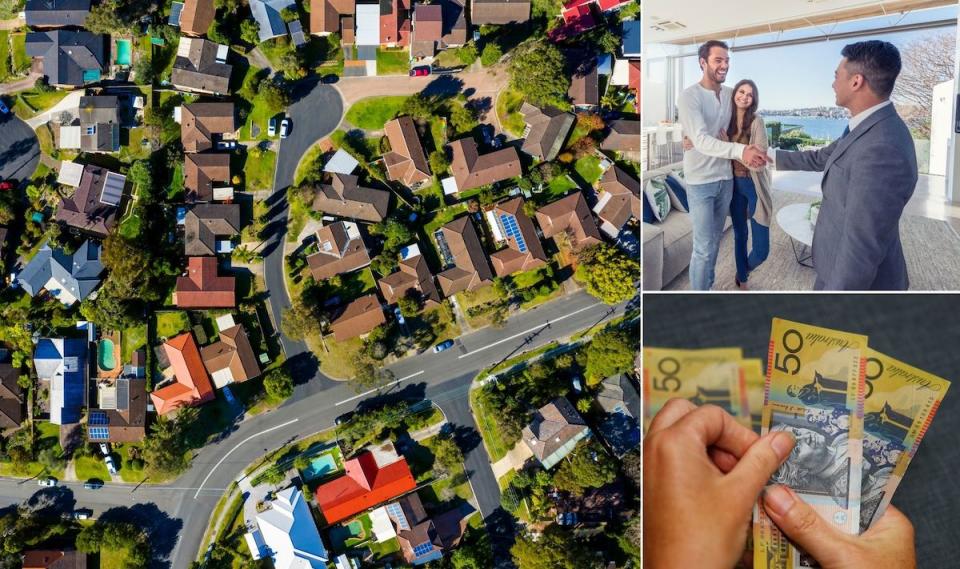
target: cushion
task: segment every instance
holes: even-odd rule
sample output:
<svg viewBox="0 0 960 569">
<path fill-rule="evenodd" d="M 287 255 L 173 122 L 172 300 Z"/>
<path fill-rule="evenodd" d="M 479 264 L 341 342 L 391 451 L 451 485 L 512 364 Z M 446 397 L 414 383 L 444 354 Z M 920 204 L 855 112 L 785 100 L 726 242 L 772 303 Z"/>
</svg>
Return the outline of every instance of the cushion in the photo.
<svg viewBox="0 0 960 569">
<path fill-rule="evenodd" d="M 652 210 L 656 221 L 661 222 L 665 220 L 670 211 L 671 206 L 671 202 L 667 184 L 663 175 L 649 179 L 647 183 L 644 192 Z"/>
<path fill-rule="evenodd" d="M 645 223 L 652 224 L 656 222 L 656 219 L 648 200 L 644 199 L 642 201 L 642 221 Z"/>
<path fill-rule="evenodd" d="M 689 213 L 689 207 L 687 198 L 688 190 L 682 171 L 671 172 L 666 178 L 671 199 L 672 208 L 681 211 L 685 213 Z"/>
</svg>

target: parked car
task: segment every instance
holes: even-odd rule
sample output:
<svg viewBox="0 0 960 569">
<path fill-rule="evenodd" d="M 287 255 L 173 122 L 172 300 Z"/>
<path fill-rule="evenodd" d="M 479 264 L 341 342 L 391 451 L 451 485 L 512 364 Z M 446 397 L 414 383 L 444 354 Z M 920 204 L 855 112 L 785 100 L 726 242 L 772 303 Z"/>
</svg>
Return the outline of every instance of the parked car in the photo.
<svg viewBox="0 0 960 569">
<path fill-rule="evenodd" d="M 58 485 L 58 481 L 52 477 L 45 477 L 47 478 L 42 478 L 38 480 L 38 485 L 45 487 L 54 487 Z"/>
<path fill-rule="evenodd" d="M 218 149 L 234 149 L 237 145 L 236 141 L 220 141 L 216 144 Z"/>
<path fill-rule="evenodd" d="M 335 74 L 328 74 L 321 77 L 321 82 L 325 84 L 333 84 L 339 82 L 339 76 Z"/>
<path fill-rule="evenodd" d="M 13 190 L 15 187 L 14 183 L 8 180 L 9 181 L 6 181 L 0 182 L 0 191 L 6 191 Z"/>
<path fill-rule="evenodd" d="M 418 66 L 420 67 L 415 67 L 410 70 L 409 75 L 415 77 L 424 76 L 428 76 L 431 72 L 431 68 L 428 66 Z"/>
<path fill-rule="evenodd" d="M 10 110 L 9 108 L 1 98 L 0 101 L 0 115 L 6 115 L 10 114 Z"/>
<path fill-rule="evenodd" d="M 394 313 L 396 317 L 397 321 L 401 326 L 405 325 L 405 320 L 401 312 L 399 307 L 395 307 L 394 309 Z"/>
<path fill-rule="evenodd" d="M 104 485 L 103 481 L 96 479 L 88 479 L 84 484 L 84 488 L 88 490 L 96 490 L 102 488 Z"/>
<path fill-rule="evenodd" d="M 347 423 L 352 420 L 354 413 L 351 411 L 339 416 L 335 420 L 335 424 L 338 426 Z"/>
<path fill-rule="evenodd" d="M 269 121 L 268 126 L 268 137 L 275 137 L 277 132 L 277 121 L 276 117 L 272 117 Z"/>
<path fill-rule="evenodd" d="M 112 475 L 118 474 L 118 470 L 112 456 L 105 457 L 105 462 L 108 472 Z"/>
<path fill-rule="evenodd" d="M 110 452 L 109 447 L 107 443 L 99 443 L 99 449 L 104 457 L 110 456 Z"/>
<path fill-rule="evenodd" d="M 72 516 L 74 520 L 88 520 L 92 515 L 92 510 L 83 509 L 81 510 L 74 511 Z"/>
<path fill-rule="evenodd" d="M 287 138 L 291 127 L 291 123 L 289 118 L 284 118 L 280 125 L 280 139 Z"/>
<path fill-rule="evenodd" d="M 449 339 L 437 345 L 433 348 L 434 353 L 439 353 L 446 350 L 450 348 L 454 345 L 454 341 L 451 339 Z"/>
</svg>

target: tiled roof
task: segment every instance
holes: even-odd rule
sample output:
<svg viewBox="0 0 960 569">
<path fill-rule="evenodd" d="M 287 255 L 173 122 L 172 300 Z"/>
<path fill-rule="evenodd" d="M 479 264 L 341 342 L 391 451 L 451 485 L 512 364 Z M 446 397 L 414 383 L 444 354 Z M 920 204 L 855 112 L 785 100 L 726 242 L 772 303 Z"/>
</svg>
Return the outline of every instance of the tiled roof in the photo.
<svg viewBox="0 0 960 569">
<path fill-rule="evenodd" d="M 487 261 L 487 256 L 474 226 L 469 216 L 462 216 L 442 226 L 440 234 L 444 240 L 452 258 L 448 259 L 456 265 L 438 274 L 437 279 L 446 297 L 456 293 L 465 290 L 473 290 L 485 284 L 492 282 L 493 274 Z"/>
<path fill-rule="evenodd" d="M 406 460 L 402 458 L 390 464 L 383 466 L 378 465 L 373 454 L 364 450 L 360 455 L 344 464 L 346 474 L 318 487 L 314 493 L 318 505 L 327 523 L 332 524 L 415 489 L 416 484 Z"/>
<path fill-rule="evenodd" d="M 518 153 L 514 147 L 509 146 L 480 156 L 476 142 L 473 138 L 468 137 L 452 141 L 450 145 L 453 155 L 451 170 L 456 181 L 460 192 L 522 175 L 522 170 Z"/>
<path fill-rule="evenodd" d="M 216 242 L 218 238 L 228 238 L 240 233 L 240 204 L 198 204 L 191 207 L 187 212 L 184 222 L 185 254 L 189 256 L 211 256 L 217 253 Z"/>
<path fill-rule="evenodd" d="M 191 333 L 186 332 L 168 341 L 163 345 L 166 356 L 174 370 L 175 382 L 155 390 L 151 394 L 151 398 L 158 414 L 163 415 L 185 406 L 195 406 L 214 399 L 215 393 L 205 370 L 195 341 Z"/>
<path fill-rule="evenodd" d="M 572 238 L 572 246 L 577 249 L 601 243 L 602 238 L 595 220 L 581 192 L 577 191 L 561 199 L 546 205 L 537 210 L 536 217 L 545 238 L 552 238 L 560 233 L 569 231 Z"/>
<path fill-rule="evenodd" d="M 528 0 L 472 0 L 471 22 L 475 25 L 481 25 L 490 24 L 499 25 L 529 21 L 531 4 Z"/>
<path fill-rule="evenodd" d="M 184 186 L 187 192 L 186 199 L 189 203 L 212 201 L 213 199 L 215 185 L 229 184 L 231 180 L 230 169 L 230 153 L 186 153 L 184 157 Z"/>
<path fill-rule="evenodd" d="M 324 184 L 319 187 L 313 202 L 313 209 L 329 214 L 371 222 L 378 222 L 383 220 L 388 213 L 390 194 L 386 191 L 360 186 L 358 176 L 334 173 L 330 184 Z"/>
<path fill-rule="evenodd" d="M 214 0 L 183 0 L 184 4 L 181 11 L 180 24 L 180 29 L 184 34 L 194 36 L 201 36 L 206 34 L 215 17 L 215 11 Z"/>
<path fill-rule="evenodd" d="M 522 197 L 516 197 L 496 205 L 492 211 L 497 223 L 505 227 L 509 224 L 510 228 L 502 229 L 507 243 L 507 248 L 497 251 L 490 256 L 494 270 L 500 278 L 520 271 L 527 271 L 542 266 L 546 263 L 547 257 L 532 221 L 525 213 L 523 207 L 524 201 Z"/>
<path fill-rule="evenodd" d="M 427 308 L 437 305 L 441 300 L 432 274 L 425 259 L 421 254 L 400 261 L 398 271 L 380 279 L 378 283 L 387 304 L 394 304 L 412 289 L 418 291 Z"/>
<path fill-rule="evenodd" d="M 370 264 L 370 258 L 367 248 L 356 224 L 352 222 L 340 221 L 323 227 L 317 231 L 317 252 L 307 256 L 307 262 L 314 279 L 318 282 L 336 275 L 356 270 Z"/>
<path fill-rule="evenodd" d="M 230 102 L 207 102 L 201 103 L 184 104 L 181 108 L 181 139 L 185 153 L 202 152 L 213 148 L 215 135 L 220 135 L 234 132 L 237 128 L 234 113 L 234 104 Z"/>
<path fill-rule="evenodd" d="M 371 294 L 359 298 L 351 302 L 342 309 L 337 317 L 332 321 L 330 326 L 337 341 L 342 341 L 361 336 L 370 332 L 378 326 L 385 323 L 386 319 L 379 300 L 375 294 Z"/>
<path fill-rule="evenodd" d="M 526 135 L 521 149 L 528 154 L 545 161 L 551 161 L 557 156 L 568 134 L 573 126 L 575 118 L 573 114 L 561 111 L 554 107 L 549 107 L 540 108 L 525 102 L 521 107 L 520 111 L 529 130 Z"/>
<path fill-rule="evenodd" d="M 609 133 L 600 146 L 604 149 L 623 152 L 639 152 L 640 148 L 640 120 L 636 119 L 618 119 L 610 122 Z"/>
<path fill-rule="evenodd" d="M 182 308 L 231 308 L 236 306 L 235 293 L 235 277 L 218 275 L 217 257 L 190 257 L 188 261 L 188 276 L 177 277 L 175 305 Z"/>
<path fill-rule="evenodd" d="M 415 123 L 411 117 L 403 116 L 388 122 L 383 129 L 390 143 L 391 151 L 385 154 L 383 158 L 386 166 L 388 179 L 401 181 L 407 186 L 412 186 L 430 179 L 431 175 L 426 155 L 418 135 Z"/>
<path fill-rule="evenodd" d="M 218 60 L 218 54 L 226 55 L 230 50 L 226 47 L 202 38 L 181 37 L 172 72 L 171 83 L 179 89 L 200 92 L 218 94 L 228 94 L 232 65 Z"/>
<path fill-rule="evenodd" d="M 217 372 L 227 372 L 234 382 L 242 382 L 256 377 L 260 374 L 260 370 L 257 359 L 246 332 L 242 325 L 237 325 L 220 331 L 218 341 L 201 349 L 201 357 L 209 374 L 216 379 Z"/>
<path fill-rule="evenodd" d="M 56 215 L 57 220 L 77 229 L 102 237 L 106 237 L 111 228 L 115 226 L 117 213 L 117 203 L 113 203 L 113 195 L 104 195 L 109 176 L 113 190 L 118 184 L 121 191 L 125 183 L 125 177 L 97 166 L 85 165 L 80 183 L 73 195 L 62 199 Z"/>
</svg>

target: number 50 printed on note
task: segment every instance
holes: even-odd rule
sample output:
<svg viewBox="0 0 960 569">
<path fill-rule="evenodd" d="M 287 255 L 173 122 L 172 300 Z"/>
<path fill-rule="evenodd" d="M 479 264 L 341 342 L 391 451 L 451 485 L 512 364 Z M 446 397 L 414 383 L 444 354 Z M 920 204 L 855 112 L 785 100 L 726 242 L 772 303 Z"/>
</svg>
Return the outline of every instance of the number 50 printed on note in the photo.
<svg viewBox="0 0 960 569">
<path fill-rule="evenodd" d="M 771 483 L 787 485 L 826 520 L 847 533 L 856 534 L 859 528 L 864 396 L 864 359 L 867 347 L 867 337 L 774 318 L 769 347 L 761 432 L 789 431 L 797 441 L 792 454 L 771 479 Z M 792 569 L 815 566 L 815 562 L 791 544 L 770 519 L 759 501 L 754 513 L 754 569 Z"/>
</svg>

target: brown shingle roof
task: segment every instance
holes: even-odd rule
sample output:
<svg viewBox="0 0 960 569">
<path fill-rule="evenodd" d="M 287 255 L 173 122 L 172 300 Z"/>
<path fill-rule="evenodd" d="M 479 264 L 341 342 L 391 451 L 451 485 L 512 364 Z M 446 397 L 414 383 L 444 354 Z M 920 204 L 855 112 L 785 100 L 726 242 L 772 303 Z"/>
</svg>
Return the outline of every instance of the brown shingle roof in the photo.
<svg viewBox="0 0 960 569">
<path fill-rule="evenodd" d="M 490 256 L 493 267 L 498 276 L 506 276 L 519 271 L 526 271 L 542 266 L 546 263 L 547 258 L 532 221 L 525 213 L 523 209 L 524 201 L 522 197 L 517 197 L 496 205 L 492 210 L 497 223 L 502 224 L 500 215 L 513 216 L 526 250 L 522 251 L 520 245 L 515 237 L 509 235 L 501 228 L 507 243 L 507 248 L 497 251 Z"/>
<path fill-rule="evenodd" d="M 443 14 L 443 34 L 440 42 L 439 47 L 444 48 L 451 46 L 459 46 L 465 44 L 467 40 L 467 28 L 464 4 L 462 0 L 439 0 Z"/>
<path fill-rule="evenodd" d="M 486 259 L 485 251 L 469 215 L 454 220 L 442 226 L 440 234 L 444 240 L 452 258 L 447 260 L 452 262 L 456 265 L 438 274 L 437 279 L 446 297 L 465 290 L 473 290 L 492 281 L 493 275 Z"/>
<path fill-rule="evenodd" d="M 23 552 L 23 560 L 22 565 L 23 569 L 86 569 L 87 565 L 87 558 L 86 554 L 73 550 L 30 550 Z"/>
<path fill-rule="evenodd" d="M 491 24 L 500 25 L 514 23 L 520 23 L 528 21 L 530 17 L 530 2 L 525 0 L 472 0 L 471 20 L 474 25 L 480 25 Z"/>
<path fill-rule="evenodd" d="M 523 429 L 523 438 L 538 459 L 542 461 L 588 428 L 571 403 L 564 397 L 559 397 L 536 411 L 530 424 Z"/>
<path fill-rule="evenodd" d="M 387 304 L 393 304 L 406 295 L 408 291 L 412 289 L 418 291 L 427 308 L 438 305 L 441 300 L 432 274 L 422 254 L 402 260 L 399 264 L 399 270 L 379 280 L 379 286 Z"/>
<path fill-rule="evenodd" d="M 214 19 L 215 13 L 215 9 L 213 0 L 184 0 L 184 4 L 181 11 L 180 26 L 181 31 L 186 35 L 197 36 L 205 35 Z"/>
<path fill-rule="evenodd" d="M 337 216 L 352 218 L 370 222 L 378 222 L 383 220 L 388 212 L 390 196 L 389 192 L 360 186 L 358 176 L 334 173 L 331 184 L 324 184 L 319 187 L 313 202 L 313 209 Z"/>
<path fill-rule="evenodd" d="M 525 138 L 521 149 L 526 153 L 545 161 L 551 161 L 556 157 L 574 124 L 575 116 L 553 107 L 538 108 L 525 102 L 521 107 L 520 111 L 529 130 L 525 133 Z"/>
<path fill-rule="evenodd" d="M 417 493 L 413 492 L 397 500 L 406 519 L 406 525 L 408 529 L 398 528 L 397 536 L 403 556 L 408 563 L 412 563 L 419 557 L 414 549 L 428 543 L 432 544 L 434 550 L 443 550 L 443 543 L 432 520 L 428 517 Z M 419 558 L 426 555 L 431 551 L 420 552 Z"/>
<path fill-rule="evenodd" d="M 370 332 L 378 326 L 385 323 L 386 319 L 379 300 L 375 294 L 371 294 L 358 298 L 350 303 L 342 310 L 337 318 L 332 321 L 331 326 L 336 341 L 342 341 L 361 336 Z"/>
<path fill-rule="evenodd" d="M 145 423 L 147 399 L 145 380 L 141 378 L 118 378 L 115 382 L 126 384 L 124 389 L 118 389 L 118 398 L 122 392 L 127 394 L 127 401 L 118 401 L 117 409 L 102 410 L 108 417 L 109 442 L 119 443 L 128 442 L 139 442 L 145 437 Z"/>
<path fill-rule="evenodd" d="M 614 165 L 602 177 L 599 186 L 604 193 L 599 200 L 601 205 L 598 216 L 618 229 L 622 228 L 631 217 L 641 219 L 641 211 L 640 182 L 618 166 Z"/>
<path fill-rule="evenodd" d="M 479 156 L 477 145 L 473 138 L 468 137 L 456 140 L 450 143 L 453 154 L 451 169 L 460 192 L 522 175 L 522 170 L 518 153 L 514 147 L 510 146 Z"/>
<path fill-rule="evenodd" d="M 414 9 L 414 41 L 437 41 L 441 39 L 442 35 L 442 26 L 443 20 L 442 7 L 438 4 L 417 4 Z"/>
<path fill-rule="evenodd" d="M 186 153 L 201 152 L 213 148 L 214 136 L 236 131 L 237 127 L 234 115 L 234 104 L 230 102 L 201 103 L 185 104 L 181 107 L 181 140 Z"/>
<path fill-rule="evenodd" d="M 610 132 L 601 145 L 602 149 L 624 152 L 639 152 L 640 148 L 640 120 L 618 119 L 610 122 Z"/>
<path fill-rule="evenodd" d="M 216 257 L 190 257 L 188 261 L 188 276 L 177 277 L 175 305 L 182 308 L 231 308 L 236 306 L 235 295 L 235 278 L 231 276 L 219 276 Z"/>
<path fill-rule="evenodd" d="M 62 199 L 56 214 L 57 220 L 77 229 L 105 238 L 116 223 L 117 207 L 111 204 L 102 202 L 101 197 L 109 171 L 101 167 L 86 164 L 83 169 L 80 184 L 73 195 Z"/>
<path fill-rule="evenodd" d="M 356 270 L 369 265 L 370 261 L 369 253 L 356 225 L 351 222 L 340 221 L 323 227 L 317 231 L 317 244 L 318 252 L 307 256 L 307 262 L 314 279 L 318 282 L 336 275 Z"/>
<path fill-rule="evenodd" d="M 186 200 L 190 202 L 204 202 L 213 200 L 213 190 L 215 184 L 227 184 L 231 181 L 230 170 L 230 154 L 224 153 L 207 153 L 193 154 L 189 153 L 184 155 L 184 186 L 187 191 Z"/>
<path fill-rule="evenodd" d="M 550 238 L 562 232 L 570 232 L 572 248 L 577 249 L 601 243 L 602 239 L 596 222 L 581 192 L 578 191 L 561 199 L 551 203 L 537 210 L 536 217 L 545 238 Z"/>
<path fill-rule="evenodd" d="M 399 180 L 409 187 L 430 179 L 431 175 L 429 165 L 414 122 L 410 116 L 403 116 L 388 122 L 383 129 L 390 143 L 391 151 L 383 156 L 389 180 Z"/>
<path fill-rule="evenodd" d="M 220 45 L 202 38 L 195 38 L 183 37 L 180 42 L 171 77 L 171 83 L 177 88 L 182 90 L 218 94 L 229 94 L 229 84 L 232 68 L 230 64 L 218 62 L 216 58 Z"/>
<path fill-rule="evenodd" d="M 579 51 L 574 51 L 567 54 L 569 64 L 571 68 L 571 84 L 568 90 L 568 94 L 574 105 L 587 106 L 599 106 L 599 80 L 596 56 Z"/>
<path fill-rule="evenodd" d="M 8 363 L 0 363 L 0 429 L 18 428 L 23 419 L 23 400 L 21 388 L 17 382 L 20 371 Z"/>
<path fill-rule="evenodd" d="M 340 32 L 340 15 L 353 15 L 355 12 L 355 0 L 310 0 L 310 34 L 320 35 Z"/>
<path fill-rule="evenodd" d="M 189 208 L 184 221 L 185 255 L 190 256 L 208 256 L 217 255 L 216 242 L 218 237 L 232 237 L 240 232 L 240 204 L 199 204 Z"/>
<path fill-rule="evenodd" d="M 228 370 L 234 381 L 241 382 L 257 377 L 261 372 L 255 354 L 245 330 L 242 325 L 236 325 L 220 332 L 218 341 L 201 349 L 201 357 L 208 372 L 212 376 L 221 371 Z"/>
</svg>

